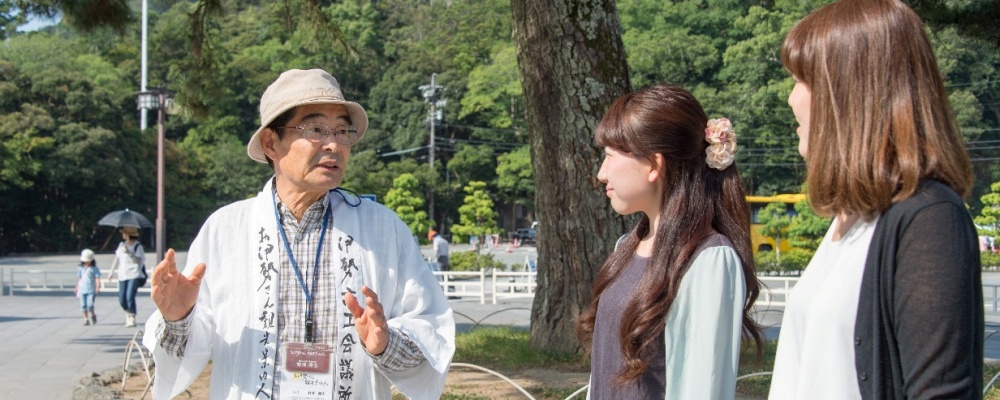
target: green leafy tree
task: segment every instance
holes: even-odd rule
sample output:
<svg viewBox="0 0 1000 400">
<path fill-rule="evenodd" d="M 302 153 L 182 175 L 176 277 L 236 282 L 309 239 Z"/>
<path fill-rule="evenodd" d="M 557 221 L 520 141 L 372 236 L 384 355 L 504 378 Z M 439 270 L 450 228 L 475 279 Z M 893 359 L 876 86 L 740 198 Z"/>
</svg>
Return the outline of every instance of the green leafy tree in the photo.
<svg viewBox="0 0 1000 400">
<path fill-rule="evenodd" d="M 493 201 L 486 189 L 486 182 L 472 181 L 464 189 L 466 194 L 463 205 L 459 209 L 460 223 L 452 226 L 451 231 L 455 236 L 455 241 L 462 242 L 473 236 L 480 237 L 484 235 L 499 232 L 496 221 L 497 215 Z"/>
<path fill-rule="evenodd" d="M 420 190 L 419 180 L 412 174 L 408 173 L 403 173 L 393 180 L 392 187 L 388 191 L 385 197 L 385 205 L 396 213 L 407 225 L 410 229 L 413 235 L 419 236 L 427 232 L 431 226 L 431 222 L 427 218 L 427 212 L 423 209 L 424 205 L 424 200 L 419 196 Z"/>
<path fill-rule="evenodd" d="M 905 0 L 928 24 L 954 27 L 966 35 L 980 38 L 991 42 L 993 49 L 1000 45 L 1000 27 L 997 23 L 996 16 L 1000 14 L 1000 1 L 996 0 L 962 1 L 936 0 Z"/>
<path fill-rule="evenodd" d="M 367 150 L 351 156 L 344 181 L 341 186 L 363 194 L 373 194 L 379 199 L 385 198 L 396 177 L 405 174 L 411 174 L 416 178 L 421 188 L 435 187 L 438 183 L 439 179 L 435 171 L 424 163 L 419 163 L 415 160 L 410 158 L 384 163 L 373 150 Z"/>
<path fill-rule="evenodd" d="M 497 177 L 497 186 L 500 192 L 509 202 L 526 207 L 530 210 L 534 208 L 534 193 L 535 189 L 531 165 L 530 150 L 529 146 L 523 146 L 517 149 L 500 155 L 497 159 L 496 173 Z"/>
<path fill-rule="evenodd" d="M 18 0 L 5 0 L 0 2 L 0 15 L 7 25 L 17 22 L 25 22 L 28 15 L 40 16 L 50 19 L 61 15 L 64 20 L 74 27 L 85 31 L 92 31 L 104 27 L 109 27 L 124 31 L 130 23 L 136 22 L 126 0 L 87 0 L 65 1 L 41 0 L 30 1 Z M 7 33 L 12 32 L 14 28 L 7 26 Z"/>
<path fill-rule="evenodd" d="M 787 233 L 791 245 L 796 248 L 805 249 L 813 252 L 818 248 L 830 225 L 830 219 L 816 215 L 807 199 L 794 204 L 797 215 L 791 218 Z"/>
<path fill-rule="evenodd" d="M 497 159 L 494 155 L 495 150 L 491 147 L 486 145 L 475 146 L 462 144 L 457 147 L 456 152 L 447 164 L 448 171 L 452 176 L 453 184 L 461 186 L 466 182 L 480 181 L 481 182 L 491 182 L 496 179 L 497 169 Z"/>
<path fill-rule="evenodd" d="M 490 127 L 501 128 L 523 127 L 521 104 L 522 91 L 517 69 L 515 48 L 511 42 L 501 46 L 491 57 L 489 64 L 477 66 L 469 75 L 468 89 L 461 101 L 461 110 L 457 118 L 464 118 L 477 114 L 488 123 Z M 493 138 L 502 140 L 515 140 L 512 130 L 510 135 Z"/>
<path fill-rule="evenodd" d="M 44 109 L 32 104 L 25 104 L 21 110 L 8 113 L 0 117 L 0 155 L 3 161 L 0 167 L 0 189 L 7 189 L 14 187 L 25 189 L 32 187 L 44 167 L 44 155 L 54 147 L 54 139 L 45 132 L 50 132 L 55 126 L 55 121 Z"/>
<path fill-rule="evenodd" d="M 532 341 L 536 348 L 569 348 L 576 345 L 571 317 L 589 302 L 592 277 L 625 225 L 601 197 L 588 195 L 601 154 L 593 145 L 593 127 L 613 98 L 632 88 L 662 82 L 682 85 L 692 90 L 711 117 L 730 117 L 740 137 L 739 166 L 750 193 L 792 192 L 802 180 L 806 165 L 795 149 L 794 120 L 785 101 L 793 83 L 777 57 L 781 42 L 795 21 L 830 0 L 693 0 L 419 1 L 406 0 L 350 1 L 293 0 L 277 2 L 226 0 L 150 1 L 149 85 L 171 89 L 180 112 L 167 117 L 165 191 L 168 245 L 185 247 L 209 212 L 221 205 L 255 194 L 272 170 L 245 157 L 245 143 L 257 128 L 259 96 L 281 71 L 291 68 L 326 68 L 337 77 L 347 97 L 364 105 L 372 121 L 364 140 L 353 147 L 344 187 L 384 199 L 395 178 L 408 172 L 417 178 L 441 232 L 457 221 L 468 181 L 486 182 L 505 227 L 512 225 L 520 203 L 533 210 L 540 224 L 539 251 L 542 279 L 533 314 Z M 0 237 L 0 252 L 59 251 L 101 245 L 113 232 L 94 224 L 103 211 L 127 207 L 155 216 L 155 128 L 139 132 L 135 98 L 140 72 L 138 2 L 93 0 L 0 2 L 0 21 L 6 34 L 0 50 Z M 953 108 L 976 170 L 969 210 L 979 216 L 983 197 L 1000 177 L 1000 163 L 995 158 L 1000 128 L 1000 54 L 988 36 L 969 35 L 970 16 L 992 22 L 997 1 L 907 0 L 925 18 Z M 131 21 L 115 29 L 76 30 L 86 8 L 102 3 L 130 6 Z M 417 87 L 428 83 L 433 72 L 448 102 L 435 129 L 436 168 L 428 166 L 428 106 Z M 58 25 L 29 33 L 13 30 L 25 18 L 50 11 L 65 17 Z M 511 151 L 530 143 L 529 158 Z M 795 257 L 784 250 L 781 264 Z M 579 256 L 572 259 L 558 257 L 567 251 Z"/>
<path fill-rule="evenodd" d="M 760 233 L 764 236 L 773 239 L 775 244 L 774 249 L 778 264 L 781 262 L 781 241 L 787 238 L 787 232 L 792 219 L 787 213 L 787 207 L 785 203 L 778 202 L 774 202 L 769 204 L 759 212 L 758 217 L 759 223 L 761 224 Z"/>
<path fill-rule="evenodd" d="M 981 227 L 979 234 L 991 236 L 996 241 L 1000 244 L 1000 182 L 996 182 L 991 185 L 991 190 L 988 194 L 983 195 L 981 199 L 983 206 L 979 216 L 975 217 L 974 222 Z"/>
</svg>

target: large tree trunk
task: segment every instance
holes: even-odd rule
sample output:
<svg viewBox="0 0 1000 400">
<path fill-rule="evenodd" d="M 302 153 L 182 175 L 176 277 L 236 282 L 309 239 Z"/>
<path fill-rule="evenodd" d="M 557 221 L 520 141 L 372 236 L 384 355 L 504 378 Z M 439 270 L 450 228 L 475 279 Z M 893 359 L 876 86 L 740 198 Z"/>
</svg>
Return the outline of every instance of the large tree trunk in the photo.
<svg viewBox="0 0 1000 400">
<path fill-rule="evenodd" d="M 512 0 L 513 30 L 526 105 L 526 117 L 530 135 L 532 163 L 536 190 L 536 208 L 539 225 L 537 241 L 538 255 L 538 285 L 531 317 L 531 344 L 533 348 L 563 351 L 579 351 L 580 346 L 575 334 L 576 318 L 590 302 L 593 278 L 625 227 L 623 220 L 610 208 L 597 177 L 603 150 L 594 145 L 593 133 L 597 123 L 612 101 L 630 89 L 626 59 L 621 38 L 621 30 L 613 0 Z"/>
</svg>

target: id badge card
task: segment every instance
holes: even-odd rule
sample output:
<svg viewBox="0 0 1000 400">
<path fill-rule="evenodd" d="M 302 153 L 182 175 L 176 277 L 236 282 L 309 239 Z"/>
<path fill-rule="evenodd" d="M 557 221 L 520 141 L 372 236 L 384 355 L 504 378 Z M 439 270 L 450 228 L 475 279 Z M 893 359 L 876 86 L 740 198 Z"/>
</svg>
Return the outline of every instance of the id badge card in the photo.
<svg viewBox="0 0 1000 400">
<path fill-rule="evenodd" d="M 331 366 L 334 352 L 331 346 L 323 344 L 293 342 L 282 344 L 283 365 L 280 369 L 281 373 L 280 382 L 280 400 L 329 400 L 334 396 L 335 392 L 333 373 Z"/>
</svg>

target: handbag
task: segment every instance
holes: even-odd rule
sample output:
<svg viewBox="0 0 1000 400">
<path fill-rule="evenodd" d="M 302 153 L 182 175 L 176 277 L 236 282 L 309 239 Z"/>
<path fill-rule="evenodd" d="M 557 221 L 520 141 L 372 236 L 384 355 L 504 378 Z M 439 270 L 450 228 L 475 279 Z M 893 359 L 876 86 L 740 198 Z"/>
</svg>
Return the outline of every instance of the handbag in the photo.
<svg viewBox="0 0 1000 400">
<path fill-rule="evenodd" d="M 144 262 L 140 266 L 140 274 L 137 278 L 137 287 L 144 287 L 146 284 L 148 276 Z M 130 256 L 135 257 L 134 255 L 137 251 L 140 244 L 141 243 L 137 242 L 134 247 L 132 251 L 130 252 Z"/>
<path fill-rule="evenodd" d="M 141 266 L 141 273 L 140 277 L 137 278 L 137 286 L 140 287 L 144 287 L 146 284 L 148 276 L 144 263 Z"/>
</svg>

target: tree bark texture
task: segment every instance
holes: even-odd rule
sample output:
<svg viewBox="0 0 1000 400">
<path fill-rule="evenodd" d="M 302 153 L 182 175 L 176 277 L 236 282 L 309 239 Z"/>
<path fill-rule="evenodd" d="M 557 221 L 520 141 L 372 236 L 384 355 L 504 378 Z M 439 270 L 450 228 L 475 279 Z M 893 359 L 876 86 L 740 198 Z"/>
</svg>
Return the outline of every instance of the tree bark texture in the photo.
<svg viewBox="0 0 1000 400">
<path fill-rule="evenodd" d="M 612 210 L 603 192 L 603 186 L 596 178 L 604 150 L 594 145 L 593 134 L 597 123 L 613 100 L 630 90 L 627 62 L 621 37 L 621 29 L 613 0 L 512 0 L 513 31 L 526 106 L 526 118 L 530 136 L 532 163 L 534 173 L 536 209 L 539 225 L 537 240 L 538 258 L 538 284 L 531 317 L 531 344 L 533 348 L 561 351 L 580 351 L 580 345 L 575 333 L 576 320 L 581 311 L 590 304 L 593 279 L 617 239 L 626 229 L 623 219 Z"/>
</svg>

